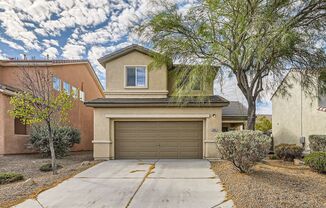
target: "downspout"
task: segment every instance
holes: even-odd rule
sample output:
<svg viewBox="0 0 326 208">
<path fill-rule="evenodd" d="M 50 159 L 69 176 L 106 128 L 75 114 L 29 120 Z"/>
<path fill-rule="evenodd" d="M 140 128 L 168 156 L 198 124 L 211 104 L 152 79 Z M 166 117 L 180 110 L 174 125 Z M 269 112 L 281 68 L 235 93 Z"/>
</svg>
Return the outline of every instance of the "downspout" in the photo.
<svg viewBox="0 0 326 208">
<path fill-rule="evenodd" d="M 303 80 L 302 74 L 299 75 L 301 76 L 300 79 L 301 94 L 300 97 L 300 136 L 299 140 L 302 145 L 303 148 L 305 148 L 305 137 L 303 135 L 303 83 L 302 78 Z"/>
</svg>

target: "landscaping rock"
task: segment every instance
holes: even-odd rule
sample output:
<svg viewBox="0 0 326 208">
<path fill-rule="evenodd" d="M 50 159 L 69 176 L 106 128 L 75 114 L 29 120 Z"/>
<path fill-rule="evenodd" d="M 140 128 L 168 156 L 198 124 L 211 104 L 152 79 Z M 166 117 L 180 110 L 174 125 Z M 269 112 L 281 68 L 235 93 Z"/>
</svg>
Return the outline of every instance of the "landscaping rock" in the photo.
<svg viewBox="0 0 326 208">
<path fill-rule="evenodd" d="M 22 183 L 27 186 L 31 186 L 35 184 L 36 184 L 34 180 L 30 178 L 28 179 Z"/>
<path fill-rule="evenodd" d="M 304 162 L 298 159 L 294 159 L 294 165 L 304 165 Z"/>
<path fill-rule="evenodd" d="M 325 208 L 326 202 L 325 192 L 326 188 L 326 178 L 323 174 L 319 174 L 308 169 L 304 166 L 296 166 L 291 162 L 276 161 L 274 160 L 265 165 L 261 163 L 255 166 L 251 174 L 243 174 L 238 172 L 234 167 L 231 162 L 225 161 L 212 162 L 212 168 L 220 178 L 228 194 L 227 196 L 231 198 L 237 208 L 254 208 L 258 207 L 289 208 L 295 207 L 306 208 Z"/>
<path fill-rule="evenodd" d="M 14 172 L 22 174 L 26 179 L 30 178 L 36 183 L 33 185 L 24 185 L 24 181 L 16 183 L 11 183 L 0 185 L 0 207 L 9 207 L 16 204 L 15 201 L 20 202 L 39 190 L 48 187 L 74 175 L 88 168 L 90 166 L 79 166 L 84 161 L 91 161 L 93 157 L 92 152 L 76 152 L 66 157 L 57 159 L 57 162 L 63 166 L 64 166 L 57 175 L 54 175 L 50 172 L 43 172 L 39 170 L 40 165 L 50 162 L 50 159 L 46 159 L 40 155 L 35 154 L 21 155 L 15 155 L 5 156 L 0 158 L 0 172 Z M 28 206 L 33 208 L 37 206 L 35 206 Z M 92 164 L 97 163 L 92 161 Z M 28 184 L 29 182 L 25 182 Z"/>
<path fill-rule="evenodd" d="M 90 161 L 83 161 L 81 164 L 81 166 L 87 166 L 91 164 Z"/>
</svg>

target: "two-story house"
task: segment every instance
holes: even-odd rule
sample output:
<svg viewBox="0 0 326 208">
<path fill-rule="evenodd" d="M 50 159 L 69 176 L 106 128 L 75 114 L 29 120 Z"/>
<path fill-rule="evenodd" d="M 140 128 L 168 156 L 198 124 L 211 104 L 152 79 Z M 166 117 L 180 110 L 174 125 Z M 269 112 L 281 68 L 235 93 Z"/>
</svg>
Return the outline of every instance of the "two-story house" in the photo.
<svg viewBox="0 0 326 208">
<path fill-rule="evenodd" d="M 323 80 L 316 78 L 318 86 L 308 88 L 309 94 L 301 83 L 303 79 L 302 73 L 295 71 L 290 71 L 287 75 L 282 83 L 272 97 L 272 111 L 273 115 L 272 124 L 272 132 L 274 140 L 274 144 L 277 145 L 281 143 L 297 144 L 299 145 L 305 142 L 305 146 L 308 150 L 309 146 L 308 136 L 314 134 L 319 134 L 326 135 L 326 113 L 322 111 L 326 108 L 326 94 L 321 91 L 320 85 L 324 83 L 326 87 L 326 79 Z M 281 94 L 283 85 L 288 88 L 286 95 Z M 326 78 L 326 73 L 323 71 L 325 79 Z"/>
<path fill-rule="evenodd" d="M 70 113 L 69 118 L 70 124 L 74 127 L 79 129 L 81 133 L 81 139 L 80 144 L 76 144 L 72 149 L 76 151 L 83 150 L 92 150 L 93 146 L 92 142 L 93 138 L 93 109 L 84 105 L 84 100 L 90 100 L 104 96 L 102 87 L 90 63 L 86 60 L 1 60 L 0 63 L 0 155 L 9 154 L 14 154 L 29 153 L 33 151 L 28 148 L 29 134 L 30 128 L 22 124 L 19 119 L 15 119 L 10 116 L 8 112 L 11 108 L 9 101 L 11 97 L 19 90 L 24 90 L 21 82 L 22 74 L 22 69 L 27 70 L 31 68 L 39 70 L 43 70 L 48 69 L 53 76 L 53 91 L 62 91 L 73 95 L 73 108 Z"/>
<path fill-rule="evenodd" d="M 230 104 L 222 97 L 213 95 L 213 82 L 210 87 L 203 89 L 198 88 L 193 90 L 204 90 L 204 93 L 189 93 L 189 95 L 205 94 L 204 98 L 199 100 L 190 96 L 186 103 L 182 103 L 171 96 L 174 85 L 173 76 L 169 73 L 171 69 L 166 66 L 149 70 L 148 65 L 153 62 L 152 51 L 137 45 L 132 45 L 100 58 L 99 62 L 106 68 L 106 86 L 105 97 L 86 102 L 85 104 L 94 108 L 94 159 L 120 159 L 171 158 L 217 158 L 218 154 L 215 139 L 216 132 L 222 131 L 222 108 Z"/>
</svg>

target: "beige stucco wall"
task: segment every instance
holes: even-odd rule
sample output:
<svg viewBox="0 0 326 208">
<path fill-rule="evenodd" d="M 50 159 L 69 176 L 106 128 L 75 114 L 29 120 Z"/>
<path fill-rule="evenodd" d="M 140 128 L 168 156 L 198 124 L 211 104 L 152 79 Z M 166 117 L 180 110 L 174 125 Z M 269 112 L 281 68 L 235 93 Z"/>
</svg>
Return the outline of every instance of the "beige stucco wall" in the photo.
<svg viewBox="0 0 326 208">
<path fill-rule="evenodd" d="M 114 121 L 129 120 L 138 120 L 136 121 L 144 120 L 148 121 L 152 120 L 167 121 L 171 120 L 176 121 L 180 120 L 184 121 L 197 120 L 203 121 L 204 128 L 203 137 L 203 158 L 213 159 L 218 157 L 218 152 L 216 146 L 215 139 L 216 131 L 221 131 L 222 125 L 222 111 L 220 107 L 203 108 L 191 107 L 186 108 L 176 107 L 150 107 L 146 108 L 94 108 L 94 159 L 114 159 Z M 210 117 L 201 117 L 201 115 L 207 115 Z M 184 115 L 189 118 L 181 117 Z M 143 118 L 145 117 L 152 117 L 150 118 Z"/>
<path fill-rule="evenodd" d="M 274 95 L 272 99 L 272 111 L 273 115 L 272 124 L 272 131 L 275 145 L 282 143 L 300 144 L 300 137 L 302 136 L 306 137 L 306 141 L 307 143 L 306 148 L 309 149 L 308 145 L 309 143 L 308 139 L 309 135 L 316 134 L 326 134 L 326 113 L 317 110 L 319 106 L 318 105 L 317 90 L 310 90 L 310 96 L 304 94 L 306 93 L 302 93 L 300 82 L 294 80 L 300 80 L 300 75 L 296 72 L 292 72 L 288 75 L 287 80 L 291 83 L 293 87 L 288 89 L 290 96 L 282 96 L 278 94 Z M 301 103 L 301 97 L 302 99 L 302 106 Z M 302 120 L 301 117 L 301 111 L 302 113 Z"/>
<path fill-rule="evenodd" d="M 125 88 L 125 66 L 131 65 L 134 66 L 147 66 L 154 61 L 150 56 L 144 54 L 137 51 L 134 51 L 116 59 L 110 61 L 106 63 L 106 97 L 111 98 L 163 98 L 167 97 L 167 70 L 166 66 L 156 69 L 157 68 L 151 69 L 147 68 L 147 88 Z"/>
</svg>

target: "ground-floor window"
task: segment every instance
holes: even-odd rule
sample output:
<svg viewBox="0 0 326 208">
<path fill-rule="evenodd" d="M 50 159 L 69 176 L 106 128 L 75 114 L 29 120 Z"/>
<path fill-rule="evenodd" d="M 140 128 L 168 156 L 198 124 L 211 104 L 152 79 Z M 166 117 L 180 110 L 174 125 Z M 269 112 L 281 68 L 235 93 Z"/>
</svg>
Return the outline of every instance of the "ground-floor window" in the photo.
<svg viewBox="0 0 326 208">
<path fill-rule="evenodd" d="M 23 124 L 20 120 L 20 119 L 15 118 L 14 123 L 14 130 L 15 134 L 22 135 L 26 135 L 27 133 L 27 126 Z"/>
</svg>

